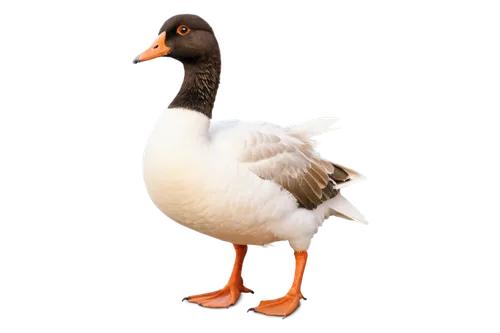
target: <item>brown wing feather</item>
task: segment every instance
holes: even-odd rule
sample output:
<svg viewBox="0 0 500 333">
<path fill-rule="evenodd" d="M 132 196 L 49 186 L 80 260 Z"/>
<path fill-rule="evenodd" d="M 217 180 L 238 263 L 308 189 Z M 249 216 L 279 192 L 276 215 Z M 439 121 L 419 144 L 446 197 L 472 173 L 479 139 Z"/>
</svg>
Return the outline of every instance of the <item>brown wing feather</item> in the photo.
<svg viewBox="0 0 500 333">
<path fill-rule="evenodd" d="M 335 168 L 333 173 L 332 174 L 333 179 L 339 182 L 343 182 L 349 180 L 349 174 L 339 166 L 332 163 L 333 164 Z"/>
<path fill-rule="evenodd" d="M 298 178 L 289 178 L 289 182 L 278 183 L 295 197 L 299 203 L 299 207 L 310 209 L 314 209 L 326 201 L 336 196 L 340 192 L 333 188 L 333 184 L 339 184 L 349 180 L 349 178 L 338 179 L 336 172 L 339 168 L 331 162 L 329 162 L 335 172 L 328 174 L 325 170 L 318 171 L 317 165 L 312 163 L 305 173 Z M 324 184 L 323 179 L 326 177 L 330 178 L 326 185 Z M 302 179 L 302 185 L 299 184 Z M 341 171 L 345 173 L 342 169 Z"/>
<path fill-rule="evenodd" d="M 334 197 L 340 192 L 338 186 L 350 181 L 352 177 L 358 173 L 342 166 L 330 162 L 321 158 L 314 149 L 313 142 L 300 136 L 290 135 L 300 140 L 298 144 L 291 145 L 287 145 L 277 136 L 272 134 L 266 135 L 258 133 L 251 136 L 250 142 L 244 144 L 248 151 L 240 158 L 242 162 L 256 163 L 262 160 L 271 159 L 282 154 L 292 156 L 292 160 L 296 158 L 302 162 L 296 166 L 292 164 L 288 165 L 271 165 L 266 168 L 259 170 L 258 168 L 252 170 L 261 178 L 275 182 L 290 193 L 295 197 L 300 207 L 312 210 L 324 202 Z"/>
</svg>

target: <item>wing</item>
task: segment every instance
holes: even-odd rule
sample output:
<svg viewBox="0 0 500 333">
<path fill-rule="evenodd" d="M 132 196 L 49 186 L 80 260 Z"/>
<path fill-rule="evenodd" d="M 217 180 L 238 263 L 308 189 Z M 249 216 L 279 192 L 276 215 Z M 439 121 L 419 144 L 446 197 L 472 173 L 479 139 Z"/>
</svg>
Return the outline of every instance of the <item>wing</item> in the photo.
<svg viewBox="0 0 500 333">
<path fill-rule="evenodd" d="M 286 128 L 267 123 L 255 123 L 234 121 L 213 123 L 210 130 L 211 139 L 214 146 L 248 167 L 248 169 L 263 179 L 272 181 L 288 191 L 296 198 L 300 206 L 309 209 L 314 209 L 322 203 L 336 196 L 341 188 L 350 184 L 355 180 L 364 178 L 360 174 L 352 170 L 325 160 L 315 150 L 315 145 L 311 137 L 331 130 L 330 126 L 337 120 L 333 118 L 319 118 L 305 123 Z"/>
</svg>

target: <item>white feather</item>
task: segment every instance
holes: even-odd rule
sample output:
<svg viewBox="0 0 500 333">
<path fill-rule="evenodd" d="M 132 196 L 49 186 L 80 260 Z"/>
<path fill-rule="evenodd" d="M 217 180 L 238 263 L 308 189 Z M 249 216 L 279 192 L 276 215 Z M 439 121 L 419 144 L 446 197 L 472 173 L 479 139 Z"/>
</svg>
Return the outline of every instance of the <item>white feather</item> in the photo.
<svg viewBox="0 0 500 333">
<path fill-rule="evenodd" d="M 339 118 L 326 117 L 324 118 L 318 118 L 314 119 L 301 123 L 290 126 L 286 128 L 286 132 L 290 134 L 300 135 L 307 138 L 316 136 L 333 130 L 337 128 L 331 128 L 330 126 L 337 122 Z"/>
<path fill-rule="evenodd" d="M 182 109 L 167 109 L 158 120 L 148 142 L 144 155 L 144 177 L 149 195 L 157 207 L 174 221 L 199 232 L 231 243 L 261 245 L 287 239 L 295 251 L 308 250 L 311 239 L 325 219 L 325 210 L 332 209 L 356 220 L 365 221 L 361 214 L 340 199 L 331 199 L 314 210 L 299 208 L 296 199 L 287 191 L 273 181 L 265 180 L 255 174 L 258 172 L 274 176 L 299 174 L 310 163 L 304 156 L 304 142 L 292 135 L 309 136 L 327 132 L 336 119 L 330 118 L 316 119 L 287 129 L 268 123 L 248 123 L 233 121 L 213 123 L 205 116 L 198 112 Z"/>
<path fill-rule="evenodd" d="M 351 204 L 344 196 L 339 193 L 333 198 L 324 203 L 325 207 L 327 207 L 333 210 L 337 213 L 346 217 L 350 219 L 364 224 L 368 224 L 368 222 L 358 209 Z"/>
</svg>

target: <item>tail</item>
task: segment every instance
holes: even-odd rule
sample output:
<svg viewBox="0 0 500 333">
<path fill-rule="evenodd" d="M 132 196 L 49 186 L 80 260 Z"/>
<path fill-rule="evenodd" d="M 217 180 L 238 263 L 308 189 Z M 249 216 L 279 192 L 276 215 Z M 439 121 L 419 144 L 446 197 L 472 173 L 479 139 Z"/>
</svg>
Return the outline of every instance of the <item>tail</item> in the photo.
<svg viewBox="0 0 500 333">
<path fill-rule="evenodd" d="M 333 215 L 342 218 L 359 222 L 364 224 L 368 224 L 368 222 L 364 216 L 344 197 L 339 193 L 335 197 L 325 202 L 316 208 L 319 211 L 323 214 L 325 219 Z"/>
</svg>

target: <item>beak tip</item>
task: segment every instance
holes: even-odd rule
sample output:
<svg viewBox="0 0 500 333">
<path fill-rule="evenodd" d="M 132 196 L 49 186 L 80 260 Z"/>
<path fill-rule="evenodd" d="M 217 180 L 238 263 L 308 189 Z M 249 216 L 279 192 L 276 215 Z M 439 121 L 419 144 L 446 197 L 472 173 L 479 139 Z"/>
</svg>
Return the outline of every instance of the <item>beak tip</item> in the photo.
<svg viewBox="0 0 500 333">
<path fill-rule="evenodd" d="M 141 56 L 137 56 L 135 59 L 134 57 L 133 64 L 137 64 L 137 63 L 141 62 L 140 57 Z"/>
</svg>

